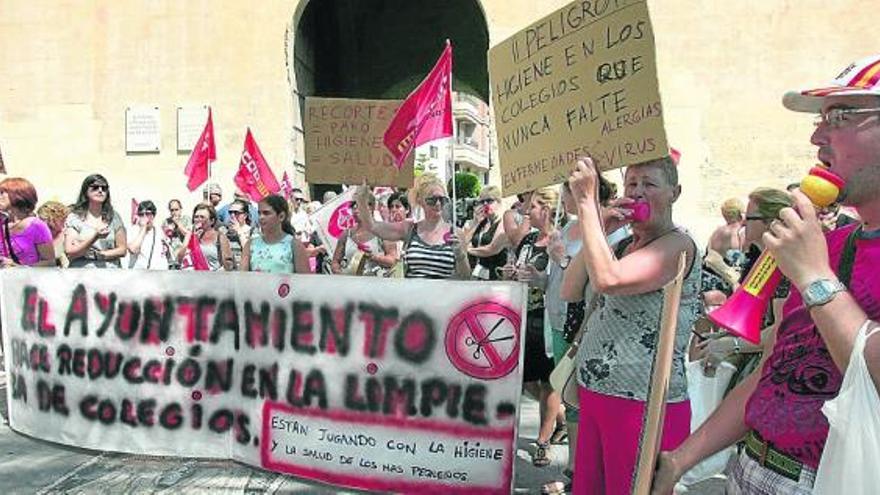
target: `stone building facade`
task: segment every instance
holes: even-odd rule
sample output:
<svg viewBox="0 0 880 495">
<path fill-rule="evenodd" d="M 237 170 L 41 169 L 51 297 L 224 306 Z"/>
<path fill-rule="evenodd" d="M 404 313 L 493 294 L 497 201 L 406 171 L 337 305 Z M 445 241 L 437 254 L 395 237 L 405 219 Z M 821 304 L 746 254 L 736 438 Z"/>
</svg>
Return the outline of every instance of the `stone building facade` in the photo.
<svg viewBox="0 0 880 495">
<path fill-rule="evenodd" d="M 219 148 L 213 176 L 224 188 L 224 202 L 231 197 L 232 179 L 240 157 L 246 128 L 250 129 L 278 176 L 286 170 L 303 186 L 302 100 L 309 95 L 361 98 L 399 98 L 405 96 L 430 67 L 448 37 L 456 48 L 454 89 L 488 102 L 486 49 L 568 2 L 555 0 L 263 0 L 259 2 L 191 0 L 92 1 L 0 0 L 0 65 L 0 152 L 9 175 L 29 177 L 38 187 L 42 198 L 73 202 L 83 176 L 98 171 L 109 178 L 116 207 L 126 209 L 130 196 L 162 203 L 175 196 L 192 206 L 201 196 L 185 189 L 182 171 L 188 155 L 177 143 L 178 110 L 211 106 Z M 798 179 L 815 161 L 815 149 L 808 143 L 812 119 L 785 111 L 779 101 L 784 90 L 807 83 L 827 81 L 849 62 L 878 50 L 865 44 L 873 30 L 873 12 L 865 2 L 801 0 L 714 2 L 650 1 L 660 70 L 659 76 L 669 142 L 683 152 L 681 172 L 684 191 L 675 214 L 703 240 L 720 220 L 718 205 L 728 196 L 741 196 L 760 184 L 781 186 Z M 125 110 L 158 108 L 158 152 L 126 152 Z M 497 182 L 497 155 L 486 168 L 490 182 Z"/>
</svg>

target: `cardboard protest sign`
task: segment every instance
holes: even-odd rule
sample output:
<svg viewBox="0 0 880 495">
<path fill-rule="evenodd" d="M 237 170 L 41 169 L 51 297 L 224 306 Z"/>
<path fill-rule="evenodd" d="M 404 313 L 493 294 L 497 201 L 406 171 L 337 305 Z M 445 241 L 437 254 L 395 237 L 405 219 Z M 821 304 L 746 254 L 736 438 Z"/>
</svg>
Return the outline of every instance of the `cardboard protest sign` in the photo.
<svg viewBox="0 0 880 495">
<path fill-rule="evenodd" d="M 566 180 L 577 156 L 591 155 L 602 171 L 661 157 L 668 154 L 657 80 L 653 35 L 646 0 L 610 0 L 604 2 L 576 1 L 533 24 L 489 50 L 489 73 L 504 195 L 510 195 Z"/>
<path fill-rule="evenodd" d="M 403 187 L 412 187 L 414 178 L 413 155 L 408 158 L 399 170 L 392 156 L 383 143 L 384 132 L 401 104 L 401 100 L 367 100 L 307 97 L 305 103 L 305 134 L 306 180 L 311 183 L 330 184 L 360 184 L 365 181 L 371 185 Z"/>
<path fill-rule="evenodd" d="M 677 319 L 680 302 L 686 263 L 686 253 L 682 252 L 680 258 L 676 277 L 663 287 L 664 298 L 656 351 L 652 365 L 652 372 L 639 446 L 637 463 L 634 471 L 631 494 L 636 495 L 649 495 L 657 458 L 659 454 L 672 364 L 677 325 Z"/>
<path fill-rule="evenodd" d="M 79 447 L 139 454 L 232 459 L 266 469 L 347 487 L 395 492 L 510 493 L 522 364 L 521 342 L 525 311 L 525 292 L 520 284 L 395 280 L 240 273 L 22 269 L 3 272 L 2 308 L 10 428 L 33 437 Z"/>
</svg>

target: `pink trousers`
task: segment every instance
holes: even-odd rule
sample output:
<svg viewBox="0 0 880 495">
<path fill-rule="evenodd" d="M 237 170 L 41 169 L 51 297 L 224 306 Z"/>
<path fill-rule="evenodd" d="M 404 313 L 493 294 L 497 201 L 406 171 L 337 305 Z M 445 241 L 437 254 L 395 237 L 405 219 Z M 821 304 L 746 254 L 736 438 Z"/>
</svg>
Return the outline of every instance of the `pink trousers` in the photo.
<svg viewBox="0 0 880 495">
<path fill-rule="evenodd" d="M 579 386 L 579 424 L 572 493 L 578 495 L 630 494 L 632 478 L 636 462 L 645 406 L 645 402 L 620 398 L 596 393 Z M 691 413 L 689 401 L 675 403 L 667 403 L 661 445 L 662 450 L 672 450 L 682 443 L 689 434 Z"/>
</svg>

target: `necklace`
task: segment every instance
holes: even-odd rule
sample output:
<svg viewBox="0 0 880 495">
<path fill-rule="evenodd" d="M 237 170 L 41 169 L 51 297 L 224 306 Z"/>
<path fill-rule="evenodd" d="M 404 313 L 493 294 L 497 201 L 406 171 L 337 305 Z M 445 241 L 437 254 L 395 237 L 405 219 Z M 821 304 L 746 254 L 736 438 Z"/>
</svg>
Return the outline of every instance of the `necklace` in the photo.
<svg viewBox="0 0 880 495">
<path fill-rule="evenodd" d="M 638 247 L 634 248 L 636 244 L 635 240 L 627 246 L 626 252 L 629 253 L 646 246 L 670 233 L 679 229 L 675 226 L 674 226 L 666 230 L 662 231 L 658 234 L 652 237 L 645 242 L 641 243 Z"/>
</svg>

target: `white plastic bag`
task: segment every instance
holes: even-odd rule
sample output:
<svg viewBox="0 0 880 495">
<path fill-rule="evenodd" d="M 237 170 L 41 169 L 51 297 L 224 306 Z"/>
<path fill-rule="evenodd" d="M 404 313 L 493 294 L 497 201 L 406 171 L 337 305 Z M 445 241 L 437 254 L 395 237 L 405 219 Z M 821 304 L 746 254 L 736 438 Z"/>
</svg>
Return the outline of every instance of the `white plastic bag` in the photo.
<svg viewBox="0 0 880 495">
<path fill-rule="evenodd" d="M 695 360 L 687 363 L 686 370 L 688 385 L 688 392 L 691 404 L 691 432 L 695 431 L 715 410 L 721 402 L 729 383 L 736 371 L 736 367 L 729 363 L 722 361 L 719 365 L 714 376 L 710 377 L 704 374 L 702 360 Z M 683 475 L 680 482 L 685 485 L 691 485 L 723 472 L 730 456 L 734 451 L 735 447 L 729 447 L 704 460 Z"/>
<path fill-rule="evenodd" d="M 830 424 L 829 433 L 819 465 L 813 491 L 816 494 L 834 494 L 861 495 L 876 494 L 880 488 L 880 398 L 869 373 L 863 351 L 868 337 L 880 328 L 869 320 L 859 329 L 838 396 L 826 402 L 822 409 Z"/>
</svg>

